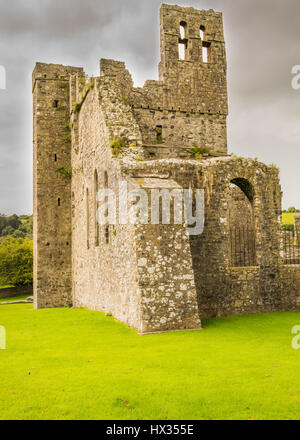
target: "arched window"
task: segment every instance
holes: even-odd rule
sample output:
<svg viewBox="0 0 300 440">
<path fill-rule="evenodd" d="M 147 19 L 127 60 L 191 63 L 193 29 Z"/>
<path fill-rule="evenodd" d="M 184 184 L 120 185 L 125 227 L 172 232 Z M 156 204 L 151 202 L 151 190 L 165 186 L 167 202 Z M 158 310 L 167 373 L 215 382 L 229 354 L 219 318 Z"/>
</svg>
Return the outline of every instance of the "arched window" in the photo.
<svg viewBox="0 0 300 440">
<path fill-rule="evenodd" d="M 244 266 L 252 266 L 256 265 L 256 235 L 253 204 L 254 200 L 254 189 L 251 183 L 247 180 L 243 178 L 236 178 L 231 180 L 229 187 L 228 198 L 228 209 L 230 236 L 230 264 L 235 267 Z"/>
<path fill-rule="evenodd" d="M 179 59 L 184 60 L 188 59 L 187 58 L 188 39 L 187 38 L 187 23 L 183 21 L 181 21 L 180 24 L 180 34 L 178 46 Z"/>
<path fill-rule="evenodd" d="M 89 191 L 87 187 L 86 190 L 86 235 L 87 245 L 87 249 L 89 249 L 89 245 L 90 227 L 90 221 L 89 204 Z"/>
<path fill-rule="evenodd" d="M 99 188 L 98 175 L 97 170 L 95 170 L 94 175 L 94 214 L 95 234 L 95 246 L 99 246 L 99 224 L 97 220 L 98 202 L 98 194 Z"/>
</svg>

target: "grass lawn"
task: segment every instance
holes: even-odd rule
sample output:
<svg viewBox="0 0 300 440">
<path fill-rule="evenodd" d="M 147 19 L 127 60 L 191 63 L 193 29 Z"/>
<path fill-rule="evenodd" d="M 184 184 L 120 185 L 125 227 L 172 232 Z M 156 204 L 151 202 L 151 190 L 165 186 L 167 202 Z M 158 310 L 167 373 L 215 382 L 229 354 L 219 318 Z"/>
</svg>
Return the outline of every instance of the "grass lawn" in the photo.
<svg viewBox="0 0 300 440">
<path fill-rule="evenodd" d="M 282 224 L 285 225 L 294 225 L 294 217 L 295 213 L 282 213 Z"/>
<path fill-rule="evenodd" d="M 291 328 L 300 323 L 300 312 L 257 315 L 203 320 L 204 330 L 167 333 L 139 337 L 136 332 L 102 313 L 80 309 L 54 309 L 34 311 L 31 304 L 0 306 L 0 325 L 5 326 L 7 334 L 7 350 L 0 350 L 0 419 L 224 419 L 299 419 L 300 397 L 300 352 L 291 348 Z"/>
</svg>

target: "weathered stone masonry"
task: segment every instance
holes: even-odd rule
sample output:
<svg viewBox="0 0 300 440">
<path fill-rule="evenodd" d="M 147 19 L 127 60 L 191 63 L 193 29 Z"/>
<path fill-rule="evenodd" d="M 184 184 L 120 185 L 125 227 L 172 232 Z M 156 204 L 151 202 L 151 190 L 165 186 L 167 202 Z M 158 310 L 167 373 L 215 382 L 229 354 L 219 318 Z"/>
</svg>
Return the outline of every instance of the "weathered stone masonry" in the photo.
<svg viewBox="0 0 300 440">
<path fill-rule="evenodd" d="M 300 269 L 298 265 L 284 265 L 281 249 L 281 193 L 277 169 L 253 160 L 227 156 L 226 119 L 227 113 L 226 57 L 221 13 L 167 5 L 161 5 L 161 58 L 158 81 L 146 81 L 144 88 L 134 88 L 132 79 L 123 62 L 102 59 L 99 78 L 88 79 L 82 68 L 37 63 L 33 73 L 34 125 L 34 285 L 35 307 L 82 306 L 111 313 L 117 318 L 143 333 L 179 329 L 196 329 L 201 327 L 200 319 L 204 317 L 298 309 L 300 301 Z M 205 225 L 203 235 L 189 236 L 184 225 L 119 225 L 102 226 L 96 223 L 97 191 L 106 187 L 118 192 L 120 181 L 127 181 L 128 189 L 143 188 L 149 193 L 154 188 L 203 188 L 205 197 Z"/>
</svg>

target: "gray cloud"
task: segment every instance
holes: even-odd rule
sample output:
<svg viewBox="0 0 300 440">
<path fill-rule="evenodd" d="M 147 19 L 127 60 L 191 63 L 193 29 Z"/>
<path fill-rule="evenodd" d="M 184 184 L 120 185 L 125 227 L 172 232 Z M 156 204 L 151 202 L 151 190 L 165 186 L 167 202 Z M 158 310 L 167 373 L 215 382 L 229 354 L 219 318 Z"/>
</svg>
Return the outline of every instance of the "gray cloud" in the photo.
<svg viewBox="0 0 300 440">
<path fill-rule="evenodd" d="M 87 73 L 97 75 L 100 57 L 116 58 L 125 61 L 134 78 L 136 85 L 142 85 L 146 79 L 156 79 L 159 59 L 159 0 L 25 0 L 1 1 L 0 12 L 0 64 L 5 66 L 7 71 L 7 91 L 0 91 L 0 212 L 32 213 L 32 150 L 31 73 L 36 61 L 67 64 L 84 67 Z M 274 163 L 280 167 L 285 207 L 292 205 L 300 206 L 298 162 L 300 158 L 300 93 L 291 88 L 291 67 L 300 63 L 299 43 L 300 39 L 300 0 L 228 0 L 174 1 L 164 2 L 191 6 L 201 9 L 213 9 L 223 12 L 228 63 L 228 82 L 229 96 L 228 143 L 229 151 L 249 157 L 256 157 L 268 163 Z"/>
</svg>

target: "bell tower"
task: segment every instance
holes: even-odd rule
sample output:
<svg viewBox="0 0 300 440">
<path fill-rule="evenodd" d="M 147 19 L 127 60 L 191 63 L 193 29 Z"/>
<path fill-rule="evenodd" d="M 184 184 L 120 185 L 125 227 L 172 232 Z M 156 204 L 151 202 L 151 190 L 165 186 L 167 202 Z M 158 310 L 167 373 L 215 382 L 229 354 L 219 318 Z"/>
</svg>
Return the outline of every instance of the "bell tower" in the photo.
<svg viewBox="0 0 300 440">
<path fill-rule="evenodd" d="M 163 4 L 160 11 L 161 53 L 161 60 L 159 68 L 160 81 L 164 81 L 164 108 L 180 108 L 181 110 L 198 112 L 210 115 L 221 115 L 226 118 L 228 111 L 227 100 L 226 59 L 222 17 L 221 13 L 210 10 L 197 10 L 193 8 Z"/>
</svg>

